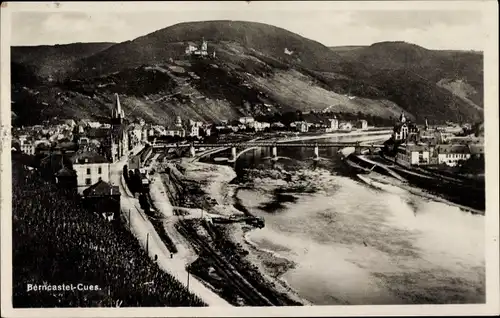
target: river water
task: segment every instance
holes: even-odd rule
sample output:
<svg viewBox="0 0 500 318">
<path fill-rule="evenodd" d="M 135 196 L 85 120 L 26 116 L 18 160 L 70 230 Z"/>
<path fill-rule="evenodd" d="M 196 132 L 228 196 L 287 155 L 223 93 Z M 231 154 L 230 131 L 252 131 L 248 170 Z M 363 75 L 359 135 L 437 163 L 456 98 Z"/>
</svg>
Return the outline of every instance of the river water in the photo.
<svg viewBox="0 0 500 318">
<path fill-rule="evenodd" d="M 237 196 L 243 206 L 254 214 L 265 218 L 265 228 L 247 232 L 247 239 L 259 248 L 276 254 L 293 262 L 295 266 L 280 277 L 302 297 L 317 305 L 352 304 L 410 304 L 481 303 L 485 302 L 484 217 L 463 211 L 453 205 L 435 201 L 416 195 L 396 186 L 388 186 L 382 190 L 373 188 L 352 177 L 346 170 L 335 148 L 320 150 L 320 157 L 324 158 L 318 162 L 309 159 L 313 156 L 312 148 L 279 148 L 278 155 L 284 157 L 276 162 L 268 160 L 270 149 L 262 148 L 245 153 L 239 158 L 235 168 L 239 176 L 247 174 L 249 168 L 264 172 L 262 178 L 253 178 L 254 187 L 238 189 Z M 271 191 L 287 183 L 275 177 L 265 177 L 268 171 L 281 171 L 292 175 L 296 174 L 318 190 L 313 193 L 289 193 L 295 199 L 281 202 L 281 209 L 264 208 L 279 199 Z"/>
</svg>

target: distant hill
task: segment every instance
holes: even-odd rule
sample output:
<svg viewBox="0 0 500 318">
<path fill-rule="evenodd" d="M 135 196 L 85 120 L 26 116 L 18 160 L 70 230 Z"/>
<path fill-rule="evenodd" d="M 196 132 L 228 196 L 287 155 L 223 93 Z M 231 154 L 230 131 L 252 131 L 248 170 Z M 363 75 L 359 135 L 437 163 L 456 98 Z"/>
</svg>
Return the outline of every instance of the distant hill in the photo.
<svg viewBox="0 0 500 318">
<path fill-rule="evenodd" d="M 120 94 L 125 113 L 158 123 L 167 124 L 178 115 L 206 121 L 236 118 L 245 115 L 259 116 L 290 111 L 329 111 L 389 118 L 396 118 L 403 111 L 412 119 L 422 122 L 426 117 L 435 122 L 450 120 L 477 121 L 482 119 L 482 54 L 464 52 L 434 51 L 403 42 L 386 42 L 364 47 L 331 48 L 278 27 L 260 23 L 236 21 L 206 21 L 181 23 L 126 42 L 115 44 L 92 44 L 76 54 L 79 44 L 62 47 L 23 49 L 29 57 L 23 57 L 23 51 L 13 47 L 13 62 L 21 72 L 13 75 L 13 109 L 18 115 L 19 122 L 33 122 L 49 116 L 62 116 L 91 117 L 108 116 L 114 92 Z M 216 56 L 202 61 L 186 57 L 184 52 L 187 42 L 199 43 L 203 38 L 208 41 L 208 51 Z M 20 74 L 34 73 L 39 80 L 33 82 Z M 47 82 L 47 77 L 57 75 L 57 81 Z"/>
<path fill-rule="evenodd" d="M 346 52 L 363 48 L 367 47 L 365 46 L 358 46 L 352 45 L 350 46 L 339 46 L 329 47 L 331 50 L 337 53 L 341 53 Z"/>
<path fill-rule="evenodd" d="M 94 55 L 82 60 L 80 71 L 89 69 L 98 65 L 97 69 L 100 74 L 117 71 L 125 67 L 134 67 L 146 64 L 162 63 L 168 61 L 169 57 L 177 58 L 183 55 L 186 42 L 200 42 L 202 37 L 213 45 L 218 45 L 229 42 L 236 43 L 245 48 L 251 49 L 264 55 L 280 59 L 286 62 L 292 62 L 310 69 L 333 72 L 339 70 L 343 65 L 341 58 L 324 45 L 281 28 L 261 23 L 237 21 L 205 21 L 197 22 L 180 23 L 164 29 L 159 30 L 131 41 L 126 41 Z M 285 48 L 295 53 L 291 55 L 285 54 Z"/>
<path fill-rule="evenodd" d="M 349 61 L 361 63 L 371 72 L 371 82 L 388 95 L 390 100 L 405 106 L 412 113 L 418 110 L 428 118 L 436 117 L 440 118 L 447 116 L 451 120 L 478 120 L 482 117 L 483 97 L 483 55 L 477 52 L 429 50 L 414 44 L 403 42 L 380 42 L 361 49 L 338 52 L 341 56 Z"/>
<path fill-rule="evenodd" d="M 11 47 L 11 62 L 31 66 L 37 75 L 45 78 L 52 77 L 56 79 L 65 77 L 72 68 L 74 61 L 87 57 L 113 46 L 116 43 L 72 43 L 74 44 L 31 46 L 17 46 Z"/>
</svg>

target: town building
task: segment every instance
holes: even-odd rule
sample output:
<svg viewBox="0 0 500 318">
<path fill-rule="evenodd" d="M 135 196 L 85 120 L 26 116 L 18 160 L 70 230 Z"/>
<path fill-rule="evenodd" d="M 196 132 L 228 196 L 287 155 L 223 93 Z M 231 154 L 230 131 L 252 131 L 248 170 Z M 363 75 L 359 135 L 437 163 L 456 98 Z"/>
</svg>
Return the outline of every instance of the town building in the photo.
<svg viewBox="0 0 500 318">
<path fill-rule="evenodd" d="M 20 145 L 20 151 L 28 155 L 34 155 L 35 153 L 35 144 L 31 137 L 29 138 L 25 136 L 22 136 L 23 138 L 20 137 L 19 139 Z"/>
<path fill-rule="evenodd" d="M 72 119 L 68 119 L 64 120 L 64 123 L 71 129 L 72 129 L 76 126 L 76 122 Z"/>
<path fill-rule="evenodd" d="M 204 135 L 207 137 L 210 137 L 211 136 L 212 128 L 211 126 L 207 126 L 203 128 Z"/>
<path fill-rule="evenodd" d="M 88 125 L 91 128 L 99 128 L 103 125 L 99 122 L 89 122 Z"/>
<path fill-rule="evenodd" d="M 274 122 L 269 126 L 272 127 L 274 129 L 284 129 L 285 127 L 285 125 L 283 123 L 279 122 Z"/>
<path fill-rule="evenodd" d="M 451 139 L 453 139 L 456 137 L 454 133 L 450 132 L 442 131 L 437 131 L 436 133 L 437 139 L 439 143 L 449 143 Z"/>
<path fill-rule="evenodd" d="M 82 191 L 100 180 L 105 180 L 103 181 L 109 182 L 110 174 L 110 161 L 103 156 L 94 151 L 85 151 L 83 152 L 77 152 L 71 159 L 73 168 L 76 172 L 77 180 L 78 193 L 82 193 Z"/>
<path fill-rule="evenodd" d="M 55 178 L 56 185 L 61 189 L 72 190 L 76 190 L 77 188 L 77 175 L 75 171 L 66 166 L 64 166 L 54 174 Z"/>
<path fill-rule="evenodd" d="M 368 127 L 368 122 L 365 120 L 359 120 L 357 123 L 356 128 L 363 130 L 367 129 Z"/>
<path fill-rule="evenodd" d="M 262 131 L 263 131 L 267 128 L 270 128 L 270 124 L 266 122 L 262 122 L 254 121 L 248 124 L 248 128 L 253 129 L 257 132 Z"/>
<path fill-rule="evenodd" d="M 166 136 L 170 136 L 173 137 L 177 136 L 181 138 L 183 138 L 186 136 L 186 132 L 184 128 L 180 127 L 176 127 L 174 128 L 167 128 L 166 131 Z"/>
<path fill-rule="evenodd" d="M 143 130 L 141 125 L 136 123 L 131 125 L 128 128 L 128 132 L 129 138 L 128 136 L 130 148 L 134 148 L 134 147 L 142 142 L 142 136 Z"/>
<path fill-rule="evenodd" d="M 240 123 L 244 125 L 246 125 L 254 122 L 256 120 L 252 117 L 240 117 L 239 120 Z"/>
<path fill-rule="evenodd" d="M 180 116 L 177 116 L 176 119 L 175 123 L 175 127 L 182 127 L 182 120 Z"/>
<path fill-rule="evenodd" d="M 185 50 L 185 54 L 191 56 L 203 57 L 208 56 L 208 43 L 203 38 L 201 42 L 198 46 L 196 43 L 192 42 L 188 42 L 186 47 Z"/>
<path fill-rule="evenodd" d="M 339 122 L 335 115 L 333 119 L 329 119 L 329 122 L 330 124 L 328 128 L 330 131 L 334 131 L 339 129 Z"/>
<path fill-rule="evenodd" d="M 119 220 L 120 210 L 120 192 L 118 186 L 114 186 L 100 179 L 95 183 L 83 191 L 83 203 L 85 208 L 90 211 L 101 215 L 108 221 Z"/>
<path fill-rule="evenodd" d="M 192 137 L 199 137 L 199 126 L 195 124 L 193 125 L 191 125 L 190 128 L 189 136 Z"/>
<path fill-rule="evenodd" d="M 296 122 L 295 125 L 296 130 L 303 133 L 308 132 L 309 128 L 309 126 L 307 122 L 303 121 L 298 121 L 300 122 Z"/>
<path fill-rule="evenodd" d="M 352 124 L 349 122 L 343 122 L 339 123 L 339 130 L 346 131 L 351 131 L 352 129 Z"/>
<path fill-rule="evenodd" d="M 403 141 L 407 140 L 409 132 L 409 128 L 404 113 L 402 113 L 399 119 L 399 122 L 394 126 L 393 133 L 393 139 L 396 141 Z"/>
<path fill-rule="evenodd" d="M 469 144 L 468 146 L 471 157 L 473 157 L 477 159 L 484 159 L 484 144 Z"/>
<path fill-rule="evenodd" d="M 203 126 L 203 122 L 199 121 L 195 121 L 190 119 L 189 122 L 189 126 L 195 126 L 199 127 L 199 128 Z"/>
<path fill-rule="evenodd" d="M 410 143 L 399 146 L 396 156 L 396 162 L 406 166 L 417 165 L 428 165 L 432 162 L 430 161 L 431 153 L 429 147 L 426 145 L 421 145 Z"/>
<path fill-rule="evenodd" d="M 470 149 L 468 145 L 452 144 L 440 144 L 435 147 L 435 150 L 438 156 L 438 164 L 445 164 L 449 166 L 455 166 L 461 162 L 467 160 L 471 157 Z"/>
</svg>

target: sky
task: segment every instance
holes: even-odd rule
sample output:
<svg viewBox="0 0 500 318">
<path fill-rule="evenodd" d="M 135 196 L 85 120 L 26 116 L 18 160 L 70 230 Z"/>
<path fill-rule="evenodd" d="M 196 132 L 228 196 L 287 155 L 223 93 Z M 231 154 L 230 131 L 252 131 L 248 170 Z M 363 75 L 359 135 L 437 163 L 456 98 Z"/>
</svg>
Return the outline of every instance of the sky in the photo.
<svg viewBox="0 0 500 318">
<path fill-rule="evenodd" d="M 420 45 L 430 49 L 484 50 L 484 44 L 487 36 L 483 24 L 481 11 L 468 9 L 440 9 L 428 10 L 416 9 L 366 10 L 359 6 L 357 10 L 326 4 L 313 6 L 298 2 L 283 2 L 271 6 L 254 2 L 250 3 L 240 2 L 226 2 L 222 4 L 214 2 L 207 6 L 186 3 L 155 10 L 150 6 L 145 9 L 125 10 L 95 10 L 70 8 L 74 11 L 24 11 L 12 12 L 11 45 L 48 45 L 81 42 L 119 42 L 126 41 L 181 22 L 211 20 L 236 20 L 260 22 L 277 26 L 319 42 L 327 46 L 368 45 L 383 41 L 403 41 Z"/>
</svg>

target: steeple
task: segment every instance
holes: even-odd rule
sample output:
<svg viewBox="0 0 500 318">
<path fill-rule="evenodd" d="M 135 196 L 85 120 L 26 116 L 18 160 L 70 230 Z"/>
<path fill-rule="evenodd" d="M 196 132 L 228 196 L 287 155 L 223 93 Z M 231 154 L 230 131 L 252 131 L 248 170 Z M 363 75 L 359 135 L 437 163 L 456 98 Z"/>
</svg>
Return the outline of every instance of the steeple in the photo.
<svg viewBox="0 0 500 318">
<path fill-rule="evenodd" d="M 401 123 L 405 123 L 406 122 L 406 118 L 405 117 L 404 112 L 402 112 L 400 117 L 400 121 Z"/>
<path fill-rule="evenodd" d="M 124 113 L 123 112 L 121 108 L 120 99 L 119 101 L 119 96 L 116 92 L 115 95 L 115 103 L 113 111 L 113 117 L 116 118 L 123 118 Z"/>
</svg>

